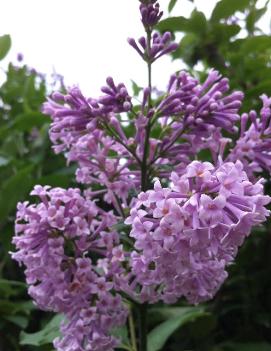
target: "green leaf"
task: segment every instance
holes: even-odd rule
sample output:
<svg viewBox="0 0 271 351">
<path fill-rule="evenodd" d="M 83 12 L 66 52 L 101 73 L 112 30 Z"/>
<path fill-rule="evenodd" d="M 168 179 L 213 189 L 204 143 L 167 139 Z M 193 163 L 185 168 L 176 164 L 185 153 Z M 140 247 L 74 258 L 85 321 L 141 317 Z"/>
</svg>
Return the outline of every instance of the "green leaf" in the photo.
<svg viewBox="0 0 271 351">
<path fill-rule="evenodd" d="M 21 329 L 25 329 L 27 327 L 28 323 L 28 318 L 24 316 L 19 316 L 15 315 L 17 316 L 4 316 L 4 320 L 5 319 L 10 322 L 11 322 L 16 325 L 20 327 Z"/>
<path fill-rule="evenodd" d="M 269 80 L 264 80 L 260 83 L 254 87 L 246 91 L 246 96 L 247 98 L 251 98 L 255 96 L 258 96 L 264 93 L 268 95 L 270 95 L 271 93 L 271 79 L 267 79 Z"/>
<path fill-rule="evenodd" d="M 251 10 L 246 19 L 246 27 L 249 33 L 253 33 L 253 30 L 254 32 L 256 22 L 265 14 L 267 10 L 267 6 L 264 7 L 259 9 L 256 9 L 254 6 Z"/>
<path fill-rule="evenodd" d="M 32 303 L 29 301 L 14 302 L 7 300 L 0 300 L 0 315 L 8 315 L 23 314 L 28 315 L 33 308 L 34 308 Z"/>
<path fill-rule="evenodd" d="M 13 281 L 5 279 L 0 279 L 0 296 L 6 298 L 10 297 L 11 296 L 15 296 L 19 294 L 22 290 L 26 290 L 26 284 L 18 281 Z"/>
<path fill-rule="evenodd" d="M 261 36 L 248 37 L 248 38 L 241 41 L 242 45 L 241 49 L 243 54 L 251 53 L 252 52 L 256 52 L 256 53 L 265 51 L 266 50 L 271 49 L 271 37 L 267 35 L 259 35 Z"/>
<path fill-rule="evenodd" d="M 45 326 L 41 331 L 34 333 L 28 333 L 22 332 L 20 335 L 20 344 L 23 345 L 28 345 L 39 346 L 52 343 L 54 339 L 60 335 L 60 331 L 59 330 L 60 324 L 63 319 L 63 315 L 55 315 L 57 316 L 53 317 L 49 323 L 45 325 Z"/>
<path fill-rule="evenodd" d="M 120 340 L 122 345 L 128 345 L 129 343 L 129 339 L 127 326 L 125 325 L 117 328 L 114 328 L 111 332 L 111 334 Z"/>
<path fill-rule="evenodd" d="M 135 81 L 131 80 L 132 84 L 132 87 L 134 96 L 138 96 L 140 92 L 143 88 L 137 85 L 137 83 Z"/>
<path fill-rule="evenodd" d="M 229 17 L 233 15 L 235 12 L 239 11 L 243 11 L 249 6 L 250 0 L 220 0 L 216 5 L 212 13 L 211 20 L 212 21 L 219 21 L 220 19 L 224 19 Z"/>
<path fill-rule="evenodd" d="M 178 329 L 182 326 L 197 319 L 198 318 L 203 316 L 207 314 L 203 309 L 193 308 L 193 310 L 188 311 L 181 314 L 176 317 L 169 319 L 156 327 L 148 334 L 148 351 L 157 351 L 162 349 L 166 342 L 169 337 Z"/>
<path fill-rule="evenodd" d="M 191 14 L 190 21 L 189 19 L 188 27 L 187 31 L 199 34 L 201 35 L 205 33 L 207 28 L 207 23 L 206 18 L 203 12 L 197 11 L 195 8 Z"/>
<path fill-rule="evenodd" d="M 212 26 L 212 30 L 215 35 L 215 37 L 219 43 L 225 42 L 227 44 L 231 37 L 235 36 L 236 35 L 240 32 L 241 28 L 239 25 L 235 24 L 230 24 L 230 25 L 222 23 L 214 23 Z"/>
<path fill-rule="evenodd" d="M 29 131 L 34 127 L 40 127 L 45 124 L 48 120 L 45 115 L 40 112 L 34 111 L 36 112 L 29 112 L 21 114 L 16 117 L 14 121 L 14 128 L 21 131 Z"/>
<path fill-rule="evenodd" d="M 7 54 L 10 49 L 11 45 L 11 39 L 9 35 L 4 35 L 0 37 L 0 60 L 2 60 Z"/>
<path fill-rule="evenodd" d="M 31 189 L 32 185 L 32 181 L 31 172 L 33 169 L 33 165 L 25 167 L 21 170 L 15 175 L 7 180 L 7 181 L 3 183 L 2 187 L 0 189 L 0 222 L 9 215 L 10 212 L 16 208 L 16 203 L 24 198 L 27 193 Z"/>
<path fill-rule="evenodd" d="M 178 31 L 184 32 L 188 30 L 188 24 L 189 20 L 186 18 L 182 16 L 178 16 L 180 17 L 171 17 L 164 20 L 160 21 L 156 27 L 159 31 L 163 32 L 167 31 L 176 32 L 180 32 Z"/>
<path fill-rule="evenodd" d="M 171 12 L 175 6 L 178 0 L 170 0 L 168 7 L 168 12 Z"/>
<path fill-rule="evenodd" d="M 164 20 L 160 21 L 156 27 L 159 31 L 163 32 L 167 31 L 176 32 L 182 31 L 180 32 L 190 32 L 202 35 L 206 32 L 207 26 L 207 22 L 205 16 L 202 12 L 195 10 L 194 10 L 191 15 L 190 19 L 188 19 L 182 16 L 178 17 L 171 17 Z"/>
</svg>

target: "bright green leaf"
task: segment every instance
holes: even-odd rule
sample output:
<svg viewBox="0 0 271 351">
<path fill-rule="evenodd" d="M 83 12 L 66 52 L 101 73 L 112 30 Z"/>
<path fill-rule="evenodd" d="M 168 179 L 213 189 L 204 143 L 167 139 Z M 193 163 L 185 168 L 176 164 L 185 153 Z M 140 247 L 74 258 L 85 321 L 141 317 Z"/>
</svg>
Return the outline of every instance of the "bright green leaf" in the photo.
<svg viewBox="0 0 271 351">
<path fill-rule="evenodd" d="M 160 21 L 156 27 L 159 31 L 163 32 L 167 31 L 176 32 L 180 32 L 178 31 L 184 32 L 188 30 L 188 26 L 189 20 L 186 18 L 182 16 L 178 17 L 171 17 L 164 20 Z"/>
<path fill-rule="evenodd" d="M 148 334 L 148 351 L 156 351 L 161 350 L 169 337 L 178 329 L 185 324 L 193 321 L 200 317 L 206 315 L 206 312 L 202 309 L 195 308 L 191 311 L 185 312 L 176 317 L 167 320 L 156 327 Z"/>
<path fill-rule="evenodd" d="M 207 23 L 206 18 L 203 12 L 198 11 L 195 9 L 192 13 L 188 24 L 188 28 L 187 31 L 190 32 L 192 32 L 201 35 L 205 33 L 207 28 Z"/>
<path fill-rule="evenodd" d="M 61 321 L 63 320 L 63 316 L 61 315 L 55 315 L 57 316 L 53 317 L 49 323 L 45 325 L 45 326 L 41 331 L 34 333 L 28 333 L 22 332 L 20 336 L 20 344 L 23 345 L 28 345 L 39 346 L 52 343 L 53 340 L 60 335 L 59 329 Z"/>
<path fill-rule="evenodd" d="M 242 48 L 242 53 L 246 54 L 249 53 L 254 52 L 258 52 L 256 53 L 262 52 L 266 50 L 271 49 L 271 37 L 267 35 L 261 35 L 259 36 L 249 37 L 246 39 L 242 40 L 242 45 L 241 50 Z"/>
<path fill-rule="evenodd" d="M 250 0 L 220 0 L 216 5 L 212 13 L 211 20 L 214 21 L 219 21 L 220 19 L 224 19 L 229 17 L 233 15 L 235 12 L 244 10 L 249 6 Z"/>
<path fill-rule="evenodd" d="M 162 32 L 168 31 L 175 32 L 191 32 L 200 35 L 204 34 L 206 31 L 207 26 L 207 22 L 205 16 L 202 12 L 195 10 L 194 10 L 191 15 L 191 16 L 190 20 L 182 16 L 178 17 L 171 17 L 166 19 L 159 22 L 157 26 L 157 29 Z"/>
<path fill-rule="evenodd" d="M 0 60 L 2 60 L 7 54 L 10 49 L 11 45 L 11 39 L 9 35 L 2 35 L 4 36 L 0 36 Z"/>
</svg>

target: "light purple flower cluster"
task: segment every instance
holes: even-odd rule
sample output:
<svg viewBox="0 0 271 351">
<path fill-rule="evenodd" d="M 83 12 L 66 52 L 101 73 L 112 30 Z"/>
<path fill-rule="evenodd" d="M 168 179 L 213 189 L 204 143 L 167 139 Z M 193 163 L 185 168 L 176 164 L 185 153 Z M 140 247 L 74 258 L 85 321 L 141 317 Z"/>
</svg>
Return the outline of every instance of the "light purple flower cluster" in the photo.
<svg viewBox="0 0 271 351">
<path fill-rule="evenodd" d="M 159 166 L 168 165 L 169 170 L 160 172 L 160 176 L 169 176 L 172 170 L 178 173 L 182 173 L 184 168 L 201 150 L 208 149 L 211 153 L 214 162 L 217 162 L 218 155 L 222 154 L 226 145 L 231 140 L 222 136 L 222 131 L 232 132 L 236 132 L 237 128 L 235 125 L 240 119 L 238 112 L 243 98 L 243 93 L 237 91 L 227 95 L 229 88 L 228 80 L 220 76 L 218 72 L 212 70 L 203 84 L 186 72 L 183 71 L 178 74 L 173 75 L 170 79 L 167 92 L 162 100 L 156 108 L 155 115 L 161 125 L 164 132 L 162 140 L 155 140 L 155 150 L 150 156 L 150 163 L 158 168 Z"/>
<path fill-rule="evenodd" d="M 249 112 L 249 114 L 244 113 L 241 117 L 241 124 L 240 137 L 236 142 L 235 146 L 228 157 L 229 160 L 242 160 L 246 170 L 251 178 L 254 173 L 258 173 L 264 170 L 270 172 L 271 170 L 271 107 L 271 99 L 264 95 L 261 96 L 263 106 L 260 112 L 260 117 L 257 117 L 257 113 L 254 111 Z M 247 130 L 246 128 L 249 120 L 251 122 Z"/>
<path fill-rule="evenodd" d="M 52 118 L 49 134 L 55 153 L 63 152 L 68 161 L 77 163 L 76 181 L 86 186 L 83 196 L 79 190 L 36 186 L 31 194 L 39 197 L 40 202 L 34 205 L 25 202 L 18 205 L 14 243 L 18 252 L 13 253 L 13 258 L 26 266 L 25 272 L 30 294 L 40 308 L 64 314 L 65 318 L 61 326 L 62 336 L 53 343 L 58 351 L 112 351 L 119 343 L 113 335 L 114 328 L 125 324 L 128 312 L 127 303 L 132 311 L 130 320 L 136 315 L 133 310 L 144 303 L 138 310 L 139 316 L 149 303 L 163 302 L 172 304 L 182 297 L 195 304 L 212 298 L 227 277 L 226 267 L 233 261 L 241 244 L 255 226 L 263 223 L 270 214 L 266 207 L 271 198 L 264 195 L 263 179 L 256 176 L 259 171 L 271 171 L 271 99 L 264 95 L 259 118 L 255 111 L 238 116 L 244 94 L 238 91 L 229 93 L 229 81 L 212 69 L 203 83 L 185 71 L 172 75 L 166 90 L 156 94 L 151 82 L 151 68 L 154 61 L 177 48 L 177 44 L 171 42 L 171 33 L 152 33 L 162 14 L 156 0 L 140 0 L 141 18 L 146 34 L 137 41 L 129 39 L 129 43 L 148 64 L 148 84 L 134 101 L 123 83 L 116 84 L 111 77 L 107 78 L 105 86 L 101 88 L 103 95 L 97 98 L 86 98 L 77 87 L 69 88 L 66 94 L 55 92 L 43 106 L 43 111 Z M 130 330 L 130 336 L 147 332 L 139 319 L 136 330 Z M 138 338 L 131 343 L 140 343 L 140 351 L 147 350 L 146 338 Z M 239 139 L 235 142 L 239 121 L 241 126 Z"/>
<path fill-rule="evenodd" d="M 107 80 L 108 86 L 102 87 L 102 92 L 106 94 L 97 99 L 87 98 L 83 95 L 79 88 L 75 87 L 69 89 L 66 95 L 58 92 L 54 93 L 43 106 L 43 112 L 50 115 L 53 121 L 50 128 L 50 137 L 55 146 L 55 152 L 62 152 L 68 149 L 80 138 L 83 133 L 90 133 L 99 128 L 102 123 L 108 122 L 110 113 L 113 112 L 119 112 L 129 111 L 131 107 L 131 99 L 123 83 L 116 86 L 112 78 L 110 76 Z"/>
<path fill-rule="evenodd" d="M 181 296 L 185 296 L 190 303 L 198 303 L 212 298 L 227 276 L 225 267 L 233 261 L 239 247 L 250 232 L 252 227 L 265 221 L 270 212 L 263 207 L 271 201 L 270 197 L 263 195 L 262 179 L 253 184 L 248 179 L 241 162 L 221 162 L 216 168 L 209 162 L 194 161 L 186 167 L 182 176 L 172 173 L 170 187 L 162 187 L 159 181 L 155 182 L 154 189 L 140 193 L 134 207 L 131 212 L 131 216 L 127 218 L 126 223 L 132 225 L 130 236 L 135 239 L 135 250 L 131 254 L 132 271 L 138 284 L 138 294 L 143 302 L 147 301 L 156 302 L 160 299 L 167 303 L 176 302 Z"/>
<path fill-rule="evenodd" d="M 116 217 L 110 212 L 106 213 L 96 206 L 94 202 L 81 196 L 79 189 L 67 189 L 36 186 L 31 194 L 39 197 L 41 202 L 36 205 L 30 205 L 26 202 L 18 204 L 18 209 L 16 223 L 16 235 L 13 240 L 18 251 L 11 256 L 15 259 L 26 266 L 25 272 L 30 294 L 39 307 L 45 310 L 64 313 L 65 319 L 62 325 L 63 337 L 55 341 L 55 346 L 60 350 L 98 350 L 102 351 L 111 350 L 116 346 L 117 340 L 110 333 L 112 329 L 125 323 L 127 312 L 122 302 L 120 295 L 112 292 L 113 286 L 112 279 L 108 279 L 109 275 L 97 267 L 94 256 L 98 254 L 111 259 L 114 255 L 114 247 L 118 248 L 119 240 L 117 233 L 108 230 L 116 223 Z"/>
</svg>

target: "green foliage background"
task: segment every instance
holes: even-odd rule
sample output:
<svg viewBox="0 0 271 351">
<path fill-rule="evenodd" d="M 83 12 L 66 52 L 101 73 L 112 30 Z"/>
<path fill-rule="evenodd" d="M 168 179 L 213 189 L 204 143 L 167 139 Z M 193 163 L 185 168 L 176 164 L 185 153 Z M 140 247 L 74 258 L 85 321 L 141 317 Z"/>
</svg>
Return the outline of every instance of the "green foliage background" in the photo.
<svg viewBox="0 0 271 351">
<path fill-rule="evenodd" d="M 51 342 L 57 335 L 61 316 L 52 316 L 37 310 L 28 297 L 21 267 L 11 261 L 9 252 L 13 249 L 11 243 L 16 202 L 28 199 L 28 193 L 35 183 L 66 187 L 73 185 L 73 177 L 74 169 L 65 165 L 64 157 L 53 155 L 48 137 L 49 119 L 40 112 L 40 108 L 51 88 L 46 77 L 23 64 L 11 64 L 7 68 L 4 84 L 0 86 L 0 350 L 44 351 L 53 349 Z M 256 229 L 239 253 L 236 263 L 229 268 L 229 278 L 214 300 L 207 304 L 194 307 L 188 306 L 182 301 L 174 306 L 154 306 L 150 308 L 148 346 L 148 351 L 271 351 L 271 246 L 270 223 L 266 223 L 264 227 Z M 180 41 L 179 49 L 172 55 L 172 60 L 182 60 L 189 71 L 203 79 L 210 68 L 214 68 L 230 79 L 231 89 L 242 89 L 246 93 L 243 110 L 259 108 L 258 96 L 264 93 L 271 95 L 271 35 L 258 29 L 258 22 L 265 13 L 270 14 L 269 0 L 260 8 L 258 0 L 222 0 L 217 2 L 209 20 L 195 8 L 189 19 L 181 16 L 165 18 L 156 28 L 162 32 L 170 30 Z M 7 55 L 12 41 L 8 35 L 0 36 L 0 61 Z M 124 328 L 116 332 L 123 341 L 124 348 L 129 349 L 128 331 Z M 169 13 L 177 3 L 187 0 L 170 0 L 168 6 Z M 270 194 L 270 175 L 265 173 L 267 190 Z M 59 88 L 64 89 L 61 79 L 56 78 L 55 83 Z M 197 69 L 199 62 L 204 69 Z"/>
</svg>

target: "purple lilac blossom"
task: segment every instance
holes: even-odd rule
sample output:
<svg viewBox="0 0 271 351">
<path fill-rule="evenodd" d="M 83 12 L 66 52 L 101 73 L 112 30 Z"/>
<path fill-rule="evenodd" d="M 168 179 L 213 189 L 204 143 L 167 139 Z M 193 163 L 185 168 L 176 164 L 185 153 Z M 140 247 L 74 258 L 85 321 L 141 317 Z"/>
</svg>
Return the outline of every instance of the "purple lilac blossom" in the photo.
<svg viewBox="0 0 271 351">
<path fill-rule="evenodd" d="M 270 197 L 263 194 L 263 179 L 256 178 L 255 173 L 271 170 L 270 136 L 271 126 L 271 98 L 262 95 L 263 106 L 258 117 L 255 111 L 238 116 L 244 93 L 237 91 L 229 94 L 229 81 L 213 69 L 202 84 L 187 72 L 182 71 L 171 76 L 166 91 L 155 95 L 155 87 L 144 87 L 142 101 L 134 104 L 124 84 L 117 84 L 109 76 L 99 98 L 86 98 L 77 87 L 69 88 L 67 94 L 55 92 L 43 106 L 43 112 L 52 118 L 49 134 L 55 153 L 64 153 L 68 163 L 77 162 L 76 181 L 87 187 L 83 196 L 79 190 L 36 186 L 31 194 L 40 198 L 38 204 L 18 203 L 14 242 L 17 251 L 12 254 L 13 258 L 26 267 L 25 273 L 30 295 L 41 309 L 62 313 L 65 317 L 61 325 L 62 336 L 53 342 L 58 351 L 110 351 L 117 347 L 119 340 L 113 336 L 113 329 L 126 323 L 128 311 L 122 297 L 140 303 L 174 303 L 183 296 L 193 305 L 212 298 L 227 277 L 226 267 L 233 262 L 239 248 L 254 226 L 262 224 L 270 214 L 265 207 L 270 201 Z M 138 40 L 128 39 L 129 43 L 150 66 L 158 58 L 175 50 L 179 46 L 172 42 L 170 33 L 153 33 L 153 28 L 161 18 L 162 13 L 156 0 L 140 0 L 140 15 L 147 36 Z M 235 145 L 228 135 L 237 133 L 240 120 L 240 136 Z M 211 162 L 201 161 L 201 151 L 209 153 Z M 147 190 L 140 193 L 143 172 Z M 102 210 L 104 200 L 110 211 Z M 117 229 L 120 223 L 125 229 Z M 125 112 L 127 119 L 121 119 Z M 127 129 L 123 122 L 130 124 Z"/>
<path fill-rule="evenodd" d="M 232 149 L 228 157 L 229 161 L 242 160 L 247 172 L 250 177 L 254 177 L 254 173 L 258 173 L 264 170 L 270 173 L 271 169 L 271 107 L 271 98 L 264 95 L 261 96 L 263 106 L 260 112 L 259 118 L 254 110 L 247 114 L 245 112 L 241 117 L 241 125 L 240 136 L 235 145 Z M 247 127 L 249 121 L 250 121 L 250 125 Z"/>
<path fill-rule="evenodd" d="M 250 233 L 253 226 L 258 225 L 265 221 L 270 212 L 265 207 L 271 200 L 269 196 L 263 195 L 263 178 L 254 183 L 250 182 L 241 162 L 220 162 L 216 167 L 208 162 L 193 161 L 186 168 L 182 176 L 172 172 L 170 187 L 163 188 L 158 180 L 154 183 L 154 189 L 140 194 L 131 214 L 125 222 L 132 226 L 130 235 L 135 241 L 135 250 L 131 254 L 131 260 L 132 272 L 140 290 L 138 296 L 142 302 L 150 302 L 155 303 L 161 299 L 166 303 L 173 303 L 183 296 L 191 303 L 198 303 L 212 298 L 227 277 L 226 266 L 233 262 L 239 247 Z"/>
<path fill-rule="evenodd" d="M 36 186 L 30 195 L 39 196 L 40 203 L 31 206 L 28 202 L 19 203 L 16 221 L 16 235 L 13 240 L 17 250 L 12 257 L 20 263 L 26 266 L 25 274 L 29 288 L 28 292 L 40 308 L 64 314 L 65 318 L 61 328 L 63 336 L 54 342 L 58 350 L 89 350 L 106 351 L 112 350 L 117 344 L 117 339 L 110 335 L 111 330 L 116 326 L 124 324 L 126 320 L 127 312 L 119 295 L 112 292 L 114 285 L 109 273 L 97 268 L 91 253 L 95 253 L 112 260 L 119 248 L 119 241 L 118 234 L 110 229 L 115 224 L 117 219 L 112 212 L 105 212 L 96 206 L 93 201 L 81 195 L 79 189 L 67 189 Z"/>
</svg>

